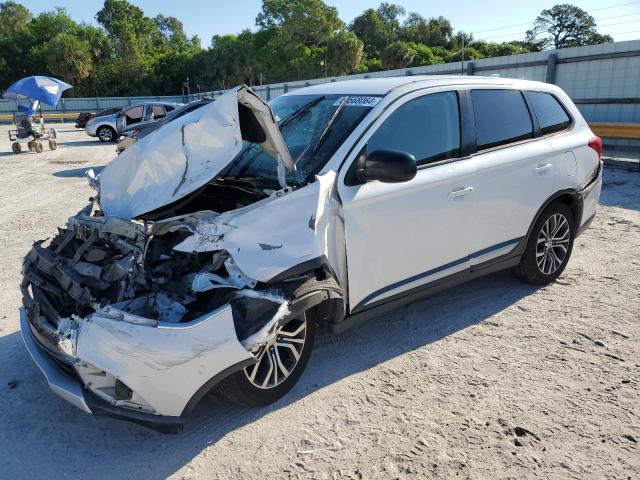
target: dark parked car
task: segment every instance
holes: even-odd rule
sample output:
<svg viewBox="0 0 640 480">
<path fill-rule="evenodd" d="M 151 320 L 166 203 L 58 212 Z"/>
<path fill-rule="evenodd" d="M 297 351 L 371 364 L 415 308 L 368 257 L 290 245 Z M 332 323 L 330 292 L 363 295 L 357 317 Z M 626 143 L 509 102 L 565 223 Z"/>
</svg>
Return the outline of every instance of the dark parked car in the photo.
<svg viewBox="0 0 640 480">
<path fill-rule="evenodd" d="M 75 127 L 78 128 L 84 128 L 89 120 L 95 117 L 95 114 L 90 112 L 83 112 L 78 115 L 78 117 L 76 120 Z"/>
</svg>

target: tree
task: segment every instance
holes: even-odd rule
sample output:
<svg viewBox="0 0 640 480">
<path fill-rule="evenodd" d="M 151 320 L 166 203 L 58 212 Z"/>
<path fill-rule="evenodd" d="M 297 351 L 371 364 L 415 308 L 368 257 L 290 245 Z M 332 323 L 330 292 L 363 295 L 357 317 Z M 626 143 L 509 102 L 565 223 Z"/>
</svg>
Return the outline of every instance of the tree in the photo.
<svg viewBox="0 0 640 480">
<path fill-rule="evenodd" d="M 531 47 L 526 45 L 525 42 L 514 42 L 492 43 L 481 41 L 475 41 L 469 46 L 479 52 L 484 57 L 492 57 L 513 55 L 531 52 Z"/>
<path fill-rule="evenodd" d="M 345 75 L 354 71 L 359 64 L 363 56 L 363 42 L 354 34 L 350 32 L 342 32 L 335 35 L 327 41 L 327 53 L 326 58 L 329 74 L 335 76 Z"/>
<path fill-rule="evenodd" d="M 0 90 L 6 87 L 25 73 L 25 62 L 29 46 L 27 39 L 27 28 L 32 16 L 28 9 L 17 3 L 12 1 L 0 2 Z"/>
<path fill-rule="evenodd" d="M 344 23 L 339 19 L 336 8 L 328 6 L 321 0 L 264 0 L 262 10 L 256 18 L 256 25 L 263 29 L 279 28 L 283 37 L 288 41 L 296 42 L 306 46 L 322 43 L 338 31 L 344 29 Z"/>
<path fill-rule="evenodd" d="M 401 41 L 397 41 L 390 44 L 382 53 L 382 63 L 385 68 L 392 69 L 396 69 L 405 68 L 411 65 L 414 60 L 416 53 L 409 43 Z"/>
<path fill-rule="evenodd" d="M 453 29 L 450 22 L 446 18 L 442 17 L 426 19 L 417 13 L 411 12 L 403 24 L 401 31 L 401 35 L 404 40 L 429 46 L 436 46 L 447 47 L 450 45 L 453 33 Z"/>
<path fill-rule="evenodd" d="M 426 45 L 418 43 L 412 43 L 411 46 L 415 52 L 414 59 L 411 66 L 423 66 L 435 64 L 440 63 L 444 63 L 442 59 L 435 55 L 431 48 Z"/>
<path fill-rule="evenodd" d="M 348 29 L 355 34 L 363 43 L 364 52 L 371 57 L 379 57 L 382 51 L 386 46 L 388 42 L 388 34 L 385 26 L 378 12 L 373 9 L 367 9 L 360 15 L 354 18 Z"/>
<path fill-rule="evenodd" d="M 88 41 L 80 39 L 78 36 L 71 33 L 59 33 L 47 44 L 46 49 L 47 68 L 53 74 L 73 85 L 87 78 L 91 72 L 93 67 L 93 61 L 90 46 Z"/>
<path fill-rule="evenodd" d="M 400 5 L 384 2 L 378 7 L 377 12 L 384 25 L 389 39 L 393 41 L 397 39 L 400 28 L 400 18 L 406 14 L 406 10 Z"/>
<path fill-rule="evenodd" d="M 567 4 L 562 4 L 543 10 L 534 22 L 533 28 L 526 32 L 526 38 L 528 42 L 539 42 L 543 48 L 563 48 L 609 42 L 614 40 L 608 35 L 601 35 L 597 33 L 595 19 L 581 8 Z"/>
<path fill-rule="evenodd" d="M 25 31 L 28 24 L 31 20 L 32 16 L 29 10 L 20 4 L 13 1 L 7 1 L 5 2 L 0 2 L 0 41 L 6 39 L 15 37 L 17 33 Z"/>
</svg>

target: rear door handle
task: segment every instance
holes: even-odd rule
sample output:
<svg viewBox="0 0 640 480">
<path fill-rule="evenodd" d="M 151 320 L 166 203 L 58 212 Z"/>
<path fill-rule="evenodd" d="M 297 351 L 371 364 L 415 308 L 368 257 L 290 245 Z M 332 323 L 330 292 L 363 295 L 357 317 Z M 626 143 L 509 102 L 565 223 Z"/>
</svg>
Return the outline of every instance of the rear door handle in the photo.
<svg viewBox="0 0 640 480">
<path fill-rule="evenodd" d="M 547 172 L 552 169 L 553 165 L 552 163 L 549 163 L 545 164 L 538 164 L 535 169 L 536 173 L 539 174 L 543 174 Z"/>
<path fill-rule="evenodd" d="M 472 187 L 464 187 L 466 188 L 462 188 L 455 190 L 454 190 L 448 194 L 449 199 L 450 198 L 454 198 L 464 196 L 469 193 L 473 192 L 474 188 Z"/>
</svg>

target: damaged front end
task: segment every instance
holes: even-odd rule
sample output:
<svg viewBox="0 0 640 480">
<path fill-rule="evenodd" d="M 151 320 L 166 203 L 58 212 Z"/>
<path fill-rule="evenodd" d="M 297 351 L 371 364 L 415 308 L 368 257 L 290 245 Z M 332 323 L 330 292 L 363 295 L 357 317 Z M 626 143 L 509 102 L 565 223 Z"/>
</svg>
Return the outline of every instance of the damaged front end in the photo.
<svg viewBox="0 0 640 480">
<path fill-rule="evenodd" d="M 296 191 L 288 187 L 255 197 L 226 186 L 207 184 L 207 193 L 216 188 L 217 205 L 232 204 L 237 208 L 220 208 L 221 213 L 204 210 L 172 216 L 176 202 L 202 188 L 202 178 L 192 172 L 177 176 L 178 187 L 167 191 L 161 183 L 157 189 L 132 187 L 142 185 L 141 177 L 168 167 L 145 139 L 115 159 L 99 178 L 89 177 L 90 183 L 100 194 L 49 241 L 37 241 L 23 261 L 21 326 L 26 347 L 56 393 L 87 412 L 114 415 L 169 432 L 182 424 L 182 418 L 212 386 L 228 376 L 258 362 L 283 325 L 323 302 L 334 299 L 343 311 L 342 292 L 336 281 L 311 289 L 299 288 L 316 278 L 313 268 L 286 276 L 289 268 L 322 258 L 341 258 L 334 250 L 344 243 L 328 241 L 342 231 L 339 208 L 332 194 L 335 177 L 333 172 Z M 207 115 L 227 118 L 236 131 L 230 137 L 244 137 L 238 111 L 245 96 L 239 96 L 235 109 L 226 113 L 203 107 L 201 117 L 170 127 L 181 132 L 180 148 L 190 149 L 186 125 L 207 124 Z M 277 151 L 284 142 L 259 132 L 267 129 L 263 122 L 255 121 L 256 137 L 279 159 L 290 157 Z M 201 174 L 216 158 L 199 161 L 194 153 L 186 167 Z M 114 185 L 131 173 L 120 204 Z M 225 164 L 221 159 L 209 175 L 218 172 Z M 205 137 L 195 137 L 205 145 L 213 142 Z M 268 119 L 268 110 L 255 109 Z M 131 162 L 122 170 L 122 158 Z"/>
<path fill-rule="evenodd" d="M 89 412 L 114 414 L 148 425 L 175 425 L 208 389 L 226 376 L 253 364 L 268 344 L 272 343 L 277 329 L 310 308 L 332 297 L 340 297 L 339 289 L 319 295 L 300 296 L 296 290 L 309 279 L 305 275 L 275 284 L 269 284 L 246 277 L 226 250 L 184 251 L 186 243 L 202 236 L 205 224 L 211 229 L 213 212 L 202 212 L 196 215 L 152 223 L 78 214 L 49 243 L 38 241 L 24 259 L 22 289 L 25 319 L 23 333 L 83 386 L 72 402 Z"/>
</svg>

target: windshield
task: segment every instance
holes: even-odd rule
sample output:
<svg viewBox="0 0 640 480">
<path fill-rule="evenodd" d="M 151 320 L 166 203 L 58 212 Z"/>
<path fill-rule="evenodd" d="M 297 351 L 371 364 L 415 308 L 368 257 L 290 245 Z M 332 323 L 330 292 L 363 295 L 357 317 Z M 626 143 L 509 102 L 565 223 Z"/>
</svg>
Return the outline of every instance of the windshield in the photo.
<svg viewBox="0 0 640 480">
<path fill-rule="evenodd" d="M 96 113 L 96 117 L 98 117 L 110 115 L 114 114 L 122 109 L 120 108 L 122 107 L 115 107 L 111 108 L 105 109 Z"/>
<path fill-rule="evenodd" d="M 270 102 L 282 134 L 296 166 L 296 171 L 288 173 L 286 177 L 287 184 L 294 186 L 301 186 L 311 181 L 347 137 L 376 103 L 380 98 L 337 95 L 292 95 L 279 97 Z M 259 145 L 245 142 L 245 146 L 238 156 L 221 172 L 220 177 L 245 179 L 268 186 L 277 186 L 278 182 L 275 162 Z M 370 99 L 365 102 L 357 99 Z"/>
</svg>

